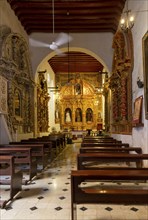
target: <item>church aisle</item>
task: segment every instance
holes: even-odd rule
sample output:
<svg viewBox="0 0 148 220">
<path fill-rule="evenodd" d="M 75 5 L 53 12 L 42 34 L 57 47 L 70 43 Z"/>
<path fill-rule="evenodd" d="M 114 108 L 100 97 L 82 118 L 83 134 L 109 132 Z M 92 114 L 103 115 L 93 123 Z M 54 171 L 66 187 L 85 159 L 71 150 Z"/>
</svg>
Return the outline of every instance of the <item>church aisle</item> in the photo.
<svg viewBox="0 0 148 220">
<path fill-rule="evenodd" d="M 79 149 L 80 143 L 73 143 L 75 144 L 68 145 L 58 157 L 41 173 L 37 177 L 30 185 L 23 186 L 23 190 L 11 204 L 5 209 L 0 209 L 0 214 L 1 220 L 71 220 L 71 197 L 70 176 L 70 171 L 76 169 L 76 156 Z M 148 206 L 134 206 L 136 205 L 131 206 L 117 205 L 78 205 L 78 220 L 148 220 Z"/>
</svg>

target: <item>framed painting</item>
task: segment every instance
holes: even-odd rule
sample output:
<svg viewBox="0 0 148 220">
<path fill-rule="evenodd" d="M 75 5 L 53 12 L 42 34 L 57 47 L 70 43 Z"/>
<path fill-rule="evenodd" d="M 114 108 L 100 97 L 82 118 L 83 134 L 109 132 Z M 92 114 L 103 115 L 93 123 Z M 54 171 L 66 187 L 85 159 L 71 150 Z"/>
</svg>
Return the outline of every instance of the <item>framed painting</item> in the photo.
<svg viewBox="0 0 148 220">
<path fill-rule="evenodd" d="M 136 98 L 134 104 L 134 109 L 133 120 L 133 124 L 134 126 L 141 125 L 142 125 L 142 108 L 143 96 L 139 96 L 141 97 Z"/>
<path fill-rule="evenodd" d="M 142 40 L 142 46 L 143 58 L 143 62 L 144 78 L 144 94 L 145 110 L 145 117 L 148 121 L 148 30 L 143 37 Z"/>
</svg>

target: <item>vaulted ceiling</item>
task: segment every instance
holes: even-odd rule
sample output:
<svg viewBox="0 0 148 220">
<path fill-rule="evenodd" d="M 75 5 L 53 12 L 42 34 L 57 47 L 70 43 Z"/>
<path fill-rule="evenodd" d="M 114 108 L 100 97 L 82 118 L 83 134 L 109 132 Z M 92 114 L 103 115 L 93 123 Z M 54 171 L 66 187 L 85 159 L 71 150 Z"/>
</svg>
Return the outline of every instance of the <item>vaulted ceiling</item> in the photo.
<svg viewBox="0 0 148 220">
<path fill-rule="evenodd" d="M 58 33 L 62 32 L 69 33 L 93 33 L 110 32 L 115 33 L 118 27 L 119 22 L 126 0 L 7 0 L 11 7 L 29 36 L 32 33 L 38 32 L 43 33 Z M 68 56 L 59 57 L 55 56 L 49 62 L 55 73 L 67 71 L 68 67 L 72 72 L 78 71 L 81 72 L 98 72 L 103 70 L 103 66 L 94 58 L 87 54 L 78 52 L 69 52 L 70 61 L 71 65 L 70 68 L 67 58 Z"/>
</svg>

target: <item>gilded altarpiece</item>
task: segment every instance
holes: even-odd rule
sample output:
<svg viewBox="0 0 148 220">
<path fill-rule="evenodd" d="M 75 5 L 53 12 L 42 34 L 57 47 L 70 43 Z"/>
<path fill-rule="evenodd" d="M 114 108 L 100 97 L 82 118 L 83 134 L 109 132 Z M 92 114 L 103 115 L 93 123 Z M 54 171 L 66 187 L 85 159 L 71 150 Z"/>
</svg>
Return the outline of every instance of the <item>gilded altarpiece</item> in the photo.
<svg viewBox="0 0 148 220">
<path fill-rule="evenodd" d="M 41 72 L 38 74 L 37 91 L 37 131 L 38 133 L 43 132 L 48 132 L 49 125 L 48 111 L 49 111 L 48 107 L 48 103 L 50 98 L 47 89 L 47 82 L 46 80 L 43 72 Z"/>
<path fill-rule="evenodd" d="M 132 34 L 130 31 L 126 33 L 123 33 L 123 32 L 119 30 L 115 35 L 113 41 L 114 56 L 113 57 L 113 65 L 112 74 L 109 80 L 109 86 L 112 92 L 112 123 L 111 128 L 112 132 L 126 134 L 131 132 L 132 128 L 132 96 L 131 98 L 132 91 L 131 86 L 132 80 L 133 58 L 133 47 Z"/>
<path fill-rule="evenodd" d="M 17 130 L 17 133 L 24 133 L 33 132 L 34 130 L 34 85 L 32 74 L 31 64 L 29 58 L 29 49 L 27 44 L 25 40 L 21 35 L 13 33 L 9 27 L 5 26 L 0 26 L 0 76 L 4 78 L 7 82 L 7 101 L 6 106 L 7 110 L 6 119 L 9 128 L 9 124 L 13 125 L 13 131 Z"/>
<path fill-rule="evenodd" d="M 59 97 L 60 113 L 60 121 L 62 129 L 82 130 L 91 129 L 97 129 L 98 119 L 99 121 L 101 117 L 100 112 L 102 112 L 102 94 L 98 94 L 93 86 L 83 79 L 79 78 L 72 80 L 64 86 L 61 89 Z"/>
</svg>

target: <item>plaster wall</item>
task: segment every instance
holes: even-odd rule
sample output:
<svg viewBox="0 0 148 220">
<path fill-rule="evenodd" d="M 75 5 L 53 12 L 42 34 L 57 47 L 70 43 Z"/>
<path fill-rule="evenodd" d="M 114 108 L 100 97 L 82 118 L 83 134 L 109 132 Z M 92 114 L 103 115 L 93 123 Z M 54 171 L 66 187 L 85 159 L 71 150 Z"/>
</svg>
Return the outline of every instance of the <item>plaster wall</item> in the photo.
<svg viewBox="0 0 148 220">
<path fill-rule="evenodd" d="M 89 50 L 101 57 L 101 58 L 104 62 L 109 70 L 110 71 L 111 71 L 112 65 L 112 55 L 113 51 L 112 46 L 113 34 L 111 33 L 102 33 L 80 34 L 74 34 L 70 33 L 71 38 L 72 36 L 72 40 L 70 43 L 69 47 L 77 47 L 83 48 L 87 50 Z M 43 59 L 43 58 L 52 52 L 50 48 L 46 48 L 30 47 L 32 58 L 31 56 L 32 62 L 33 71 L 34 73 L 36 69 L 39 62 L 40 63 Z M 51 34 L 35 33 L 30 35 L 30 38 L 50 44 L 51 43 L 53 39 L 53 35 Z M 57 39 L 58 35 L 59 34 L 55 34 L 54 36 L 54 40 Z M 65 43 L 65 45 L 59 49 L 62 49 L 68 46 Z"/>
<path fill-rule="evenodd" d="M 136 11 L 135 16 L 135 26 L 133 29 L 134 52 L 134 60 L 133 79 L 133 85 L 132 83 L 133 89 L 133 103 L 135 99 L 141 95 L 144 97 L 144 87 L 140 90 L 137 85 L 137 80 L 138 76 L 143 82 L 144 76 L 143 66 L 142 47 L 142 39 L 144 35 L 148 29 L 148 1 L 146 0 L 142 0 L 144 1 L 135 1 L 134 5 L 132 1 L 131 0 L 132 11 Z M 138 146 L 142 147 L 144 152 L 148 154 L 148 120 L 145 119 L 145 102 L 143 98 L 142 118 L 142 122 L 144 123 L 144 127 L 134 128 L 133 129 L 132 137 L 133 141 L 133 146 Z"/>
</svg>

